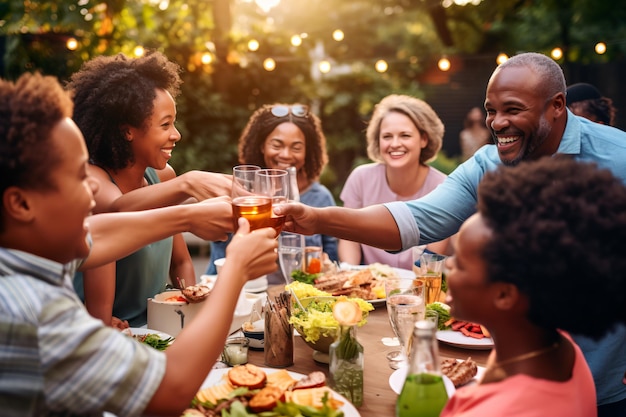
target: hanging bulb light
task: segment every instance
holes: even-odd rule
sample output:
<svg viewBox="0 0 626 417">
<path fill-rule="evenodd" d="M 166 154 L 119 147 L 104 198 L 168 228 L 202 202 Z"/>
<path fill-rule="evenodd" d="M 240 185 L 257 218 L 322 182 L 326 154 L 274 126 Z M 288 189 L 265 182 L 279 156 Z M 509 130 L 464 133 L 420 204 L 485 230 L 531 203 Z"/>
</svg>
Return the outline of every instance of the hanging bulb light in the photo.
<svg viewBox="0 0 626 417">
<path fill-rule="evenodd" d="M 554 47 L 551 52 L 551 56 L 554 60 L 558 60 L 562 58 L 563 56 L 563 52 L 561 48 L 557 47 Z"/>
<path fill-rule="evenodd" d="M 333 32 L 332 36 L 335 41 L 339 41 L 338 42 L 343 40 L 345 35 L 343 31 L 339 29 L 337 29 Z"/>
<path fill-rule="evenodd" d="M 276 67 L 276 63 L 274 59 L 270 58 L 266 58 L 263 63 L 263 66 L 265 70 L 270 72 L 274 70 Z"/>
<path fill-rule="evenodd" d="M 603 42 L 598 42 L 595 46 L 595 52 L 600 55 L 606 53 L 607 49 L 607 47 L 605 43 Z"/>
<path fill-rule="evenodd" d="M 504 53 L 499 53 L 496 59 L 496 63 L 499 65 L 505 62 L 509 59 L 509 57 L 508 55 Z"/>
<path fill-rule="evenodd" d="M 248 50 L 253 52 L 258 50 L 260 45 L 258 41 L 256 39 L 253 39 L 249 40 L 247 45 L 248 49 Z"/>
<path fill-rule="evenodd" d="M 378 60 L 375 64 L 375 68 L 377 72 L 382 73 L 386 72 L 388 69 L 388 63 L 384 60 L 380 59 L 382 60 Z"/>
<path fill-rule="evenodd" d="M 202 64 L 207 65 L 211 63 L 213 59 L 212 55 L 210 53 L 206 52 L 207 53 L 202 54 L 201 59 Z"/>
<path fill-rule="evenodd" d="M 74 38 L 72 37 L 68 39 L 66 43 L 66 47 L 67 49 L 72 51 L 76 50 L 78 46 L 78 41 Z"/>
<path fill-rule="evenodd" d="M 451 63 L 449 59 L 445 56 L 438 60 L 438 67 L 440 70 L 445 72 L 446 71 L 450 70 L 451 66 Z"/>
<path fill-rule="evenodd" d="M 320 72 L 325 74 L 331 71 L 331 64 L 330 62 L 326 60 L 322 60 L 321 62 L 320 60 L 318 67 L 320 71 Z"/>
<path fill-rule="evenodd" d="M 136 57 L 140 57 L 144 55 L 145 51 L 143 47 L 138 45 L 134 48 L 133 52 Z"/>
<path fill-rule="evenodd" d="M 290 41 L 293 46 L 300 46 L 302 43 L 302 39 L 300 35 L 297 34 L 292 36 Z"/>
</svg>

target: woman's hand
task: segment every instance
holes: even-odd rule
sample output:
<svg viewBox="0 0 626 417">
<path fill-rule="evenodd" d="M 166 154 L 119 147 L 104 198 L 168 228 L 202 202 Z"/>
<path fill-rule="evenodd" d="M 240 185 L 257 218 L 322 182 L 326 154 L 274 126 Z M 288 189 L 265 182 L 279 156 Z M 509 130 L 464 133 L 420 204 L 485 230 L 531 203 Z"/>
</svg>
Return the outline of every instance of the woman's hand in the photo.
<svg viewBox="0 0 626 417">
<path fill-rule="evenodd" d="M 244 218 L 238 218 L 238 224 L 239 228 L 226 250 L 226 260 L 224 268 L 228 265 L 242 268 L 241 272 L 246 278 L 246 280 L 254 279 L 272 272 L 277 269 L 277 246 L 276 233 L 273 228 L 263 228 L 250 232 L 249 222 Z"/>
</svg>

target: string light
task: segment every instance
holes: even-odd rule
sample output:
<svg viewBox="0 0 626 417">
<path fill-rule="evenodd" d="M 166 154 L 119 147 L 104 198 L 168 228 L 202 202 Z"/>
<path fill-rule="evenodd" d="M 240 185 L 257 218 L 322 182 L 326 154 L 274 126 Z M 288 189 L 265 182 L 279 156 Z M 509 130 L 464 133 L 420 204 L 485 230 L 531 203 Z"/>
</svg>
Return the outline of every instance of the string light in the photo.
<svg viewBox="0 0 626 417">
<path fill-rule="evenodd" d="M 388 69 L 388 63 L 384 60 L 378 60 L 375 64 L 375 68 L 377 72 L 382 73 L 386 72 Z"/>
<path fill-rule="evenodd" d="M 320 72 L 325 74 L 330 72 L 331 68 L 331 64 L 330 62 L 326 60 L 322 60 L 321 62 L 320 60 L 318 67 L 320 71 Z"/>
<path fill-rule="evenodd" d="M 270 58 L 266 58 L 263 62 L 263 66 L 265 70 L 270 72 L 274 70 L 276 67 L 276 63 L 274 59 Z"/>
<path fill-rule="evenodd" d="M 74 38 L 72 37 L 67 40 L 66 45 L 67 49 L 72 51 L 76 50 L 78 46 L 78 41 Z"/>
<path fill-rule="evenodd" d="M 505 62 L 509 59 L 508 55 L 504 53 L 499 53 L 496 59 L 496 63 L 499 65 Z"/>
<path fill-rule="evenodd" d="M 444 56 L 438 61 L 438 67 L 440 70 L 445 72 L 446 71 L 450 70 L 451 66 L 451 63 L 448 58 Z"/>
<path fill-rule="evenodd" d="M 551 52 L 551 56 L 554 60 L 558 60 L 562 58 L 563 56 L 563 52 L 561 48 L 557 47 L 555 48 L 553 48 Z"/>
<path fill-rule="evenodd" d="M 338 42 L 343 40 L 345 35 L 343 31 L 339 29 L 337 29 L 333 32 L 332 36 L 335 41 L 339 41 Z"/>
<path fill-rule="evenodd" d="M 302 37 L 299 35 L 297 34 L 292 36 L 290 41 L 293 46 L 300 46 L 302 43 Z"/>
<path fill-rule="evenodd" d="M 260 45 L 258 41 L 256 39 L 253 39 L 249 40 L 247 45 L 248 49 L 248 50 L 253 52 L 258 50 Z"/>
<path fill-rule="evenodd" d="M 212 54 L 208 53 L 204 53 L 201 58 L 201 62 L 205 65 L 206 65 L 210 64 L 213 60 Z"/>
<path fill-rule="evenodd" d="M 604 54 L 607 50 L 607 47 L 605 43 L 603 42 L 598 42 L 595 46 L 595 52 L 600 55 Z"/>
<path fill-rule="evenodd" d="M 141 46 L 136 46 L 133 51 L 133 52 L 136 57 L 140 57 L 144 55 L 145 51 L 143 47 Z"/>
</svg>

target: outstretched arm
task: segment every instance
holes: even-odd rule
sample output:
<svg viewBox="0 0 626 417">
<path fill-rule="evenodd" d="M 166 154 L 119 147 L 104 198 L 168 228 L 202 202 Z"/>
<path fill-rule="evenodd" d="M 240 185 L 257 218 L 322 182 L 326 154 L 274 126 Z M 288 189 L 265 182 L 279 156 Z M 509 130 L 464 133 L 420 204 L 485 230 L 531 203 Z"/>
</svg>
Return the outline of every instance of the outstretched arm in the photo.
<svg viewBox="0 0 626 417">
<path fill-rule="evenodd" d="M 398 227 L 390 212 L 382 205 L 374 205 L 358 209 L 352 209 L 341 207 L 330 207 L 316 208 L 297 203 L 290 203 L 277 206 L 273 209 L 276 214 L 288 216 L 284 230 L 308 235 L 318 233 L 334 236 L 338 238 L 357 242 L 387 250 L 400 250 L 402 245 Z"/>
<path fill-rule="evenodd" d="M 82 270 L 105 264 L 123 257 L 148 244 L 182 232 L 189 231 L 206 240 L 226 240 L 228 232 L 232 232 L 232 209 L 229 198 L 221 197 L 194 204 L 180 205 L 150 210 L 118 213 L 106 213 L 94 215 L 87 218 L 92 237 L 93 243 L 89 256 L 81 266 Z"/>
<path fill-rule="evenodd" d="M 140 187 L 124 194 L 110 179 L 107 173 L 99 167 L 90 165 L 89 172 L 99 183 L 99 190 L 95 196 L 100 212 L 136 211 L 163 207 L 183 203 L 191 198 L 197 202 L 210 198 L 222 196 L 229 196 L 232 183 L 232 177 L 224 174 L 199 171 L 190 171 L 178 176 L 170 166 L 158 172 L 161 182 L 147 187 Z"/>
<path fill-rule="evenodd" d="M 189 403 L 210 371 L 215 361 L 221 353 L 230 325 L 239 294 L 246 281 L 271 272 L 275 270 L 277 257 L 276 252 L 277 243 L 274 230 L 270 228 L 259 229 L 249 233 L 249 224 L 242 217 L 239 221 L 239 228 L 228 247 L 226 260 L 208 300 L 192 321 L 178 335 L 175 342 L 164 352 L 167 356 L 167 366 L 163 380 L 144 412 L 151 415 L 178 415 Z"/>
</svg>

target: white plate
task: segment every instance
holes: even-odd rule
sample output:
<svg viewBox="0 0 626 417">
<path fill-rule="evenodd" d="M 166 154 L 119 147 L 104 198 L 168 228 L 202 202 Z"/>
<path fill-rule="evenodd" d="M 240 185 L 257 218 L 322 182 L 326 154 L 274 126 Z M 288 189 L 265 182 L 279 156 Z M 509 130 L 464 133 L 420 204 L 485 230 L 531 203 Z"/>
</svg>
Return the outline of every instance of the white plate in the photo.
<svg viewBox="0 0 626 417">
<path fill-rule="evenodd" d="M 487 350 L 493 348 L 493 339 L 489 338 L 477 339 L 463 335 L 461 332 L 452 330 L 441 330 L 437 332 L 437 339 L 442 342 L 456 347 L 475 350 Z"/>
<path fill-rule="evenodd" d="M 167 339 L 173 337 L 167 333 L 155 330 L 144 328 L 132 328 L 132 327 L 121 331 L 124 333 L 128 334 L 129 331 L 131 336 L 141 336 L 150 334 L 154 334 L 158 335 L 161 339 Z"/>
<path fill-rule="evenodd" d="M 243 288 L 245 292 L 257 293 L 262 292 L 267 290 L 268 286 L 268 281 L 266 276 L 262 276 L 254 280 L 249 281 L 245 284 Z M 201 275 L 200 280 L 201 283 L 206 285 L 211 289 L 213 287 L 217 279 L 217 275 Z"/>
<path fill-rule="evenodd" d="M 408 371 L 408 367 L 405 366 L 394 371 L 389 378 L 389 384 L 392 389 L 395 393 L 399 395 L 403 387 Z M 445 387 L 449 398 L 453 395 L 456 390 L 451 380 L 446 376 L 442 375 L 444 382 Z"/>
<path fill-rule="evenodd" d="M 200 389 L 204 389 L 214 385 L 220 384 L 224 381 L 224 377 L 228 372 L 230 368 L 225 368 L 223 369 L 213 369 L 205 380 Z M 344 412 L 344 417 L 360 417 L 359 413 L 349 400 L 341 395 L 333 391 L 333 395 L 338 399 L 344 403 L 339 409 Z M 288 371 L 289 375 L 293 378 L 297 380 L 304 378 L 306 376 L 299 373 Z M 270 374 L 279 371 L 279 369 L 266 368 L 262 367 L 261 368 L 266 374 Z"/>
<path fill-rule="evenodd" d="M 393 270 L 399 278 L 404 278 L 411 279 L 415 277 L 414 271 L 398 268 L 392 267 Z M 369 268 L 369 265 L 354 265 L 343 262 L 339 265 L 341 270 L 360 270 Z M 386 298 L 381 298 L 383 299 L 365 300 L 374 306 L 383 306 L 386 302 Z"/>
</svg>

